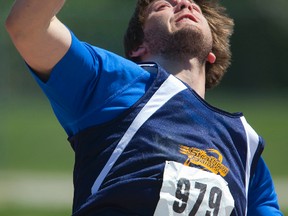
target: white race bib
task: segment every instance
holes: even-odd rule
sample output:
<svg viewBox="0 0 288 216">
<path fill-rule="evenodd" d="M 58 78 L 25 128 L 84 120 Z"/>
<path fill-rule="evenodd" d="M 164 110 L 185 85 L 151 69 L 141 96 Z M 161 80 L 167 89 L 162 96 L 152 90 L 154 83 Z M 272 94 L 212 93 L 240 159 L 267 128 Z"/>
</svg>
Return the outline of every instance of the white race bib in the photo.
<svg viewBox="0 0 288 216">
<path fill-rule="evenodd" d="M 162 187 L 160 193 L 160 198 L 154 214 L 156 216 L 187 216 L 226 216 L 230 215 L 234 207 L 234 200 L 228 187 L 228 184 L 221 176 L 195 168 L 186 166 L 176 162 L 168 161 L 165 166 Z"/>
</svg>

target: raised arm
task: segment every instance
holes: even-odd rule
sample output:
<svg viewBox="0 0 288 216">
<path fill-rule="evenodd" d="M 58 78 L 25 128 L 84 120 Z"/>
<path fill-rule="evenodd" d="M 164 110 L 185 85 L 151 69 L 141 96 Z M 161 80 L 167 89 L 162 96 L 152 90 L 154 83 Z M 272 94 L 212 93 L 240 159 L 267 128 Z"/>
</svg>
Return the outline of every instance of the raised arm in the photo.
<svg viewBox="0 0 288 216">
<path fill-rule="evenodd" d="M 64 4 L 65 0 L 16 0 L 6 21 L 6 28 L 15 46 L 24 59 L 35 71 L 42 79 L 47 80 L 53 67 L 65 54 L 69 48 L 71 43 L 71 36 L 68 29 L 56 18 L 56 15 L 60 10 Z"/>
</svg>

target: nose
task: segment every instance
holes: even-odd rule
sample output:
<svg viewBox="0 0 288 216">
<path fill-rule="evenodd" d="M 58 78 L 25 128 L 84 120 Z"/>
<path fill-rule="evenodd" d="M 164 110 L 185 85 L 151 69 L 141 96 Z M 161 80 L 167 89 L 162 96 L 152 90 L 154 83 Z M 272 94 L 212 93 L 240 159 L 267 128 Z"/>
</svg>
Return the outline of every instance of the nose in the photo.
<svg viewBox="0 0 288 216">
<path fill-rule="evenodd" d="M 182 0 L 178 1 L 178 3 L 176 7 L 176 10 L 177 12 L 182 10 L 187 9 L 191 11 L 191 12 L 193 11 L 193 7 L 191 2 L 187 0 Z"/>
</svg>

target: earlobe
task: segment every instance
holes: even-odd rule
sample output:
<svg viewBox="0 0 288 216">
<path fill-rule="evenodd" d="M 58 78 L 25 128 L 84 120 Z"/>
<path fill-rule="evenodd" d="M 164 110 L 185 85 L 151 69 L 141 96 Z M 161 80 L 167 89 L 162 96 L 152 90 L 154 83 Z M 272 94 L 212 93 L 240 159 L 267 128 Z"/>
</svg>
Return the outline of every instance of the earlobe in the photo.
<svg viewBox="0 0 288 216">
<path fill-rule="evenodd" d="M 135 58 L 144 56 L 147 52 L 147 50 L 144 46 L 140 46 L 140 47 L 137 48 L 139 49 L 130 52 L 130 57 L 131 57 Z"/>
<path fill-rule="evenodd" d="M 215 63 L 216 59 L 216 57 L 214 53 L 210 52 L 207 57 L 207 61 L 211 64 Z"/>
</svg>

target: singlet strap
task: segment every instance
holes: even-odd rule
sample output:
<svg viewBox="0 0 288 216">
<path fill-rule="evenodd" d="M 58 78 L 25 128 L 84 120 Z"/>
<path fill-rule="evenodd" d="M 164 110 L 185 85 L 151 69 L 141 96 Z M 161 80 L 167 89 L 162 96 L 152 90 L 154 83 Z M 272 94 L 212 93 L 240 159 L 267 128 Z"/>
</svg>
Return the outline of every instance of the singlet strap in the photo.
<svg viewBox="0 0 288 216">
<path fill-rule="evenodd" d="M 182 82 L 172 75 L 170 75 L 162 84 L 139 113 L 133 121 L 116 147 L 109 159 L 97 178 L 93 185 L 91 189 L 91 193 L 92 195 L 96 194 L 103 182 L 106 177 L 112 168 L 133 137 L 142 125 L 160 108 L 168 101 L 174 96 L 187 88 Z"/>
</svg>

